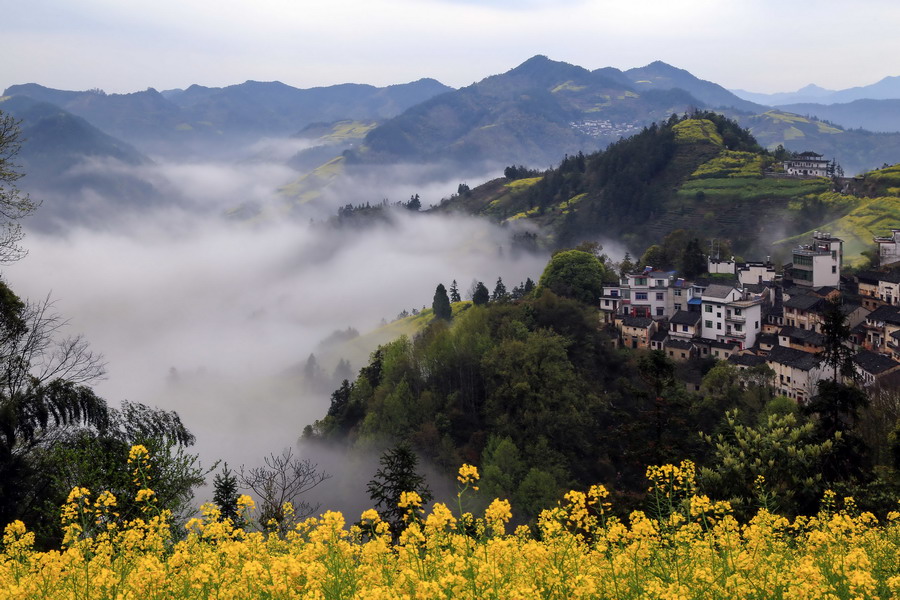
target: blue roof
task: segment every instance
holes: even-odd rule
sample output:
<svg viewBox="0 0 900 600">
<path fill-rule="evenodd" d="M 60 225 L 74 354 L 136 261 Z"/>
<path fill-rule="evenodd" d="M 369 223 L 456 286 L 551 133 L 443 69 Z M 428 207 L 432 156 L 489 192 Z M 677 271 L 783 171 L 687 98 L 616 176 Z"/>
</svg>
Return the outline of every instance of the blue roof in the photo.
<svg viewBox="0 0 900 600">
<path fill-rule="evenodd" d="M 693 305 L 701 305 L 702 303 L 702 299 L 698 298 L 691 298 L 688 302 L 688 304 Z"/>
</svg>

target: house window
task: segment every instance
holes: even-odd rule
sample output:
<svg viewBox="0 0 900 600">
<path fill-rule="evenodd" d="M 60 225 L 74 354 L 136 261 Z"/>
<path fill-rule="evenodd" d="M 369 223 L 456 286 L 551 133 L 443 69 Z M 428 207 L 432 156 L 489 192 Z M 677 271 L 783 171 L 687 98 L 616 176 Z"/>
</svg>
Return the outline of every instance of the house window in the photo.
<svg viewBox="0 0 900 600">
<path fill-rule="evenodd" d="M 656 280 L 656 287 L 666 287 L 665 284 L 665 280 Z"/>
<path fill-rule="evenodd" d="M 831 271 L 834 275 L 836 272 L 837 267 L 836 266 L 832 266 L 832 271 Z"/>
<path fill-rule="evenodd" d="M 739 316 L 742 314 L 740 308 L 735 308 L 734 311 L 735 316 Z"/>
<path fill-rule="evenodd" d="M 742 331 L 742 326 L 739 324 L 735 324 L 734 329 L 734 330 L 738 332 Z"/>
<path fill-rule="evenodd" d="M 674 291 L 674 295 L 679 297 L 682 295 L 682 291 L 677 289 L 675 290 Z"/>
<path fill-rule="evenodd" d="M 705 312 L 711 313 L 712 311 L 712 306 L 710 305 L 705 305 L 704 308 Z"/>
<path fill-rule="evenodd" d="M 663 316 L 664 314 L 664 308 L 662 307 L 657 307 L 656 310 L 656 315 L 659 316 Z"/>
<path fill-rule="evenodd" d="M 688 330 L 688 326 L 686 325 L 682 325 L 682 330 L 683 332 L 687 332 Z"/>
<path fill-rule="evenodd" d="M 706 328 L 712 328 L 713 324 L 711 320 L 707 320 L 704 322 Z"/>
<path fill-rule="evenodd" d="M 674 304 L 674 310 L 676 311 L 680 311 L 681 309 L 682 304 Z"/>
<path fill-rule="evenodd" d="M 717 330 L 721 330 L 722 328 L 722 324 L 719 322 L 716 323 L 716 328 Z"/>
<path fill-rule="evenodd" d="M 647 284 L 647 278 L 635 278 L 635 285 L 644 286 L 648 285 Z"/>
<path fill-rule="evenodd" d="M 636 292 L 635 297 L 636 300 L 647 300 L 649 295 L 645 292 Z"/>
<path fill-rule="evenodd" d="M 619 290 L 611 290 L 610 292 L 610 296 L 614 297 L 618 297 L 619 295 Z"/>
<path fill-rule="evenodd" d="M 664 295 L 665 294 L 657 292 L 659 293 L 656 293 L 656 299 L 657 301 L 661 301 L 664 300 Z"/>
<path fill-rule="evenodd" d="M 681 352 L 681 356 L 682 358 L 686 358 L 686 354 L 683 352 Z"/>
</svg>

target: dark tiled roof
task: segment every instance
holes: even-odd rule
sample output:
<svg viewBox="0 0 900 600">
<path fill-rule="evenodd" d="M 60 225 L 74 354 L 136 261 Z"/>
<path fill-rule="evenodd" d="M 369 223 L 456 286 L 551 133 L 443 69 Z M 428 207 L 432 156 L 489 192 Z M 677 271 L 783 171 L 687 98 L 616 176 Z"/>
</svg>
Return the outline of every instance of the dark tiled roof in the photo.
<svg viewBox="0 0 900 600">
<path fill-rule="evenodd" d="M 664 342 L 668 335 L 668 331 L 660 330 L 656 332 L 650 337 L 651 341 L 660 342 Z"/>
<path fill-rule="evenodd" d="M 743 354 L 732 354 L 728 359 L 729 362 L 739 365 L 750 367 L 754 367 L 766 363 L 766 359 L 767 358 L 748 353 Z"/>
<path fill-rule="evenodd" d="M 717 283 L 711 283 L 703 293 L 703 298 L 716 298 L 725 299 L 734 289 L 734 287 L 729 285 L 724 285 Z"/>
<path fill-rule="evenodd" d="M 692 312 L 681 310 L 675 313 L 669 320 L 670 324 L 679 325 L 691 325 L 696 326 L 701 319 L 701 313 L 697 312 Z"/>
<path fill-rule="evenodd" d="M 824 345 L 824 336 L 814 331 L 802 329 L 795 327 L 785 326 L 780 329 L 779 334 L 780 335 L 789 337 L 791 340 L 800 341 L 816 345 Z"/>
<path fill-rule="evenodd" d="M 866 318 L 867 321 L 878 322 L 885 322 L 893 324 L 900 324 L 900 310 L 898 307 L 885 305 L 879 307 L 870 313 Z"/>
<path fill-rule="evenodd" d="M 671 337 L 666 341 L 665 346 L 667 348 L 672 348 L 682 350 L 689 350 L 693 348 L 693 344 L 689 341 L 676 339 Z"/>
<path fill-rule="evenodd" d="M 817 355 L 799 350 L 781 346 L 776 346 L 771 351 L 767 359 L 768 362 L 777 363 L 808 371 L 817 366 L 820 361 Z"/>
<path fill-rule="evenodd" d="M 852 358 L 853 362 L 866 372 L 875 375 L 884 372 L 900 365 L 900 364 L 887 356 L 866 350 L 865 349 Z"/>
<path fill-rule="evenodd" d="M 653 319 L 646 317 L 636 317 L 628 316 L 623 318 L 623 325 L 628 327 L 647 328 L 653 323 Z"/>
<path fill-rule="evenodd" d="M 740 344 L 736 342 L 724 342 L 726 341 L 721 342 L 716 340 L 710 340 L 709 344 L 711 348 L 730 349 L 736 348 L 740 346 Z"/>
<path fill-rule="evenodd" d="M 759 334 L 757 337 L 757 343 L 761 345 L 776 346 L 778 345 L 778 336 L 774 334 Z"/>
<path fill-rule="evenodd" d="M 871 271 L 864 271 L 856 274 L 857 281 L 861 283 L 866 283 L 872 285 L 877 285 L 879 279 L 883 274 Z"/>
<path fill-rule="evenodd" d="M 820 297 L 806 294 L 808 295 L 794 295 L 790 297 L 790 299 L 784 301 L 783 304 L 784 308 L 792 308 L 800 310 L 812 310 L 818 307 L 824 300 Z"/>
</svg>

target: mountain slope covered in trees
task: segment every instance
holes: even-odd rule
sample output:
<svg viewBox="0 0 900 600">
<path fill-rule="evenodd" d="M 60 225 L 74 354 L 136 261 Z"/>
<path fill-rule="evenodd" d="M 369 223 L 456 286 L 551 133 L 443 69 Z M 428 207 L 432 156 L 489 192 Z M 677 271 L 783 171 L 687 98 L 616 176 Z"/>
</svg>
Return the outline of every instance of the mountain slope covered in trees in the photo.
<svg viewBox="0 0 900 600">
<path fill-rule="evenodd" d="M 501 223 L 534 223 L 550 235 L 545 242 L 552 247 L 570 246 L 585 240 L 621 239 L 632 252 L 639 253 L 675 229 L 702 232 L 704 238 L 728 239 L 736 252 L 758 258 L 771 254 L 771 243 L 810 230 L 845 215 L 865 203 L 859 196 L 831 193 L 833 183 L 825 178 L 801 179 L 774 176 L 777 156 L 762 149 L 753 136 L 734 122 L 716 113 L 704 112 L 685 118 L 672 118 L 595 154 L 567 156 L 556 168 L 542 173 L 507 168 L 507 177 L 493 181 L 444 202 L 438 210 L 459 210 L 490 217 Z M 861 248 L 848 253 L 848 259 L 860 256 Z"/>
</svg>

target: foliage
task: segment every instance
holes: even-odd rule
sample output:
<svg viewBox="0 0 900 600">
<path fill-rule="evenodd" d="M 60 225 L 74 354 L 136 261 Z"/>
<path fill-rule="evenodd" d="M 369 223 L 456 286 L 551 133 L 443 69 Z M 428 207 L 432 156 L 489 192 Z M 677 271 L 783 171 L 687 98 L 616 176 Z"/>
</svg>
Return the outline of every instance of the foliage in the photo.
<svg viewBox="0 0 900 600">
<path fill-rule="evenodd" d="M 438 319 L 450 320 L 452 317 L 451 301 L 443 284 L 438 284 L 435 291 L 433 299 L 432 308 L 435 318 Z"/>
<path fill-rule="evenodd" d="M 472 294 L 472 303 L 477 306 L 482 306 L 488 303 L 490 299 L 490 295 L 488 289 L 483 283 L 479 281 L 476 284 Z"/>
<path fill-rule="evenodd" d="M 19 221 L 33 212 L 37 206 L 27 195 L 21 193 L 16 186 L 16 182 L 23 176 L 14 161 L 21 147 L 22 140 L 20 134 L 19 122 L 11 116 L 0 111 L 0 264 L 8 264 L 22 258 L 26 252 L 19 244 L 24 235 Z"/>
<path fill-rule="evenodd" d="M 834 440 L 817 441 L 813 422 L 800 423 L 794 413 L 770 414 L 760 425 L 744 425 L 739 422 L 737 410 L 726 413 L 726 430 L 716 435 L 703 434 L 703 439 L 715 449 L 709 467 L 701 468 L 701 485 L 709 493 L 729 501 L 739 515 L 749 516 L 762 498 L 769 498 L 767 508 L 788 515 L 809 514 L 824 491 L 826 482 L 821 469 L 827 458 L 834 450 Z"/>
<path fill-rule="evenodd" d="M 380 466 L 366 487 L 370 498 L 375 504 L 376 509 L 380 508 L 392 531 L 398 534 L 404 527 L 407 510 L 401 501 L 405 494 L 416 493 L 420 503 L 428 504 L 434 498 L 424 477 L 417 472 L 418 458 L 409 445 L 405 443 L 400 443 L 385 452 L 380 457 Z"/>
<path fill-rule="evenodd" d="M 273 453 L 263 459 L 263 465 L 254 467 L 241 467 L 237 478 L 241 488 L 252 491 L 262 502 L 258 519 L 261 526 L 283 532 L 292 527 L 297 519 L 303 519 L 314 513 L 319 507 L 302 499 L 302 495 L 331 477 L 308 459 L 301 459 L 295 456 L 291 448 L 287 448 L 277 455 Z"/>
<path fill-rule="evenodd" d="M 512 513 L 508 502 L 495 499 L 479 516 L 438 503 L 427 513 L 413 494 L 400 501 L 410 526 L 395 540 L 380 513 L 367 509 L 356 524 L 348 527 L 343 514 L 328 511 L 279 536 L 237 529 L 211 505 L 204 505 L 202 517 L 189 522 L 185 539 L 178 540 L 166 513 L 152 506 L 152 490 L 142 489 L 146 513 L 127 524 L 112 516 L 118 500 L 113 495 L 74 488 L 61 512 L 68 536 L 63 550 L 43 553 L 33 549 L 33 535 L 20 520 L 6 527 L 0 559 L 0 594 L 18 600 L 123 597 L 152 598 L 387 598 L 408 597 L 494 599 L 537 597 L 558 600 L 577 598 L 744 598 L 752 600 L 775 598 L 894 598 L 900 591 L 900 513 L 894 512 L 883 525 L 848 497 L 839 505 L 834 493 L 826 492 L 822 510 L 813 516 L 790 520 L 761 507 L 744 526 L 737 521 L 728 502 L 714 501 L 697 491 L 693 464 L 686 460 L 677 465 L 652 466 L 645 471 L 651 486 L 650 514 L 637 510 L 622 518 L 614 516 L 608 490 L 602 484 L 568 492 L 559 506 L 543 512 L 533 531 L 525 526 L 506 533 Z M 477 476 L 477 470 L 465 464 L 460 471 L 460 500 Z M 252 499 L 241 497 L 242 509 L 252 510 Z"/>
<path fill-rule="evenodd" d="M 538 285 L 538 294 L 544 289 L 553 291 L 557 295 L 574 299 L 586 304 L 595 304 L 602 293 L 602 287 L 605 275 L 605 271 L 599 259 L 590 253 L 579 250 L 567 250 L 555 254 L 545 268 Z"/>
<path fill-rule="evenodd" d="M 213 481 L 214 493 L 213 498 L 213 502 L 219 509 L 220 515 L 223 520 L 230 520 L 235 527 L 241 527 L 244 525 L 239 512 L 238 501 L 239 497 L 238 490 L 238 479 L 234 472 L 229 469 L 227 463 L 225 463 L 221 473 L 216 474 Z"/>
</svg>

